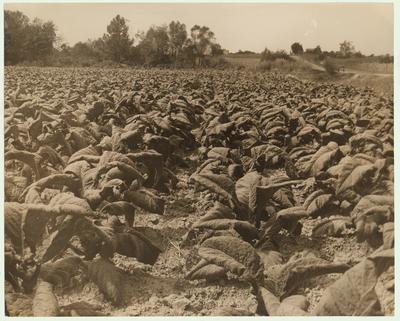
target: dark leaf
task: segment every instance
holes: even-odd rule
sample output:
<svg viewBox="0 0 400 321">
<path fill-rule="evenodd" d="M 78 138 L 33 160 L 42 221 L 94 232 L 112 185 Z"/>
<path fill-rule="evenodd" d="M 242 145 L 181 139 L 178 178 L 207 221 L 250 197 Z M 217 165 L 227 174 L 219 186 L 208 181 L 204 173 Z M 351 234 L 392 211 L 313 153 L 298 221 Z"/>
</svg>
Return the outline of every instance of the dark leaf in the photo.
<svg viewBox="0 0 400 321">
<path fill-rule="evenodd" d="M 99 287 L 100 291 L 104 294 L 106 298 L 112 301 L 114 305 L 120 305 L 124 303 L 123 291 L 122 289 L 123 281 L 121 272 L 109 261 L 102 258 L 100 258 L 95 260 L 88 263 L 88 274 L 91 280 Z"/>
<path fill-rule="evenodd" d="M 377 296 L 375 290 L 377 280 L 381 273 L 385 271 L 389 266 L 394 264 L 394 253 L 392 249 L 379 252 L 365 259 L 350 269 L 338 280 L 326 289 L 318 304 L 314 310 L 314 315 L 320 316 L 324 315 L 341 316 L 370 316 L 382 314 Z"/>
<path fill-rule="evenodd" d="M 53 292 L 53 284 L 49 283 L 42 280 L 39 280 L 33 299 L 32 306 L 33 316 L 38 317 L 51 317 L 58 316 L 59 312 L 59 308 L 57 299 Z"/>
<path fill-rule="evenodd" d="M 353 224 L 350 218 L 342 217 L 338 218 L 331 218 L 323 221 L 314 227 L 312 231 L 312 237 L 331 236 L 338 236 L 342 234 L 345 230 L 353 225 Z"/>
</svg>

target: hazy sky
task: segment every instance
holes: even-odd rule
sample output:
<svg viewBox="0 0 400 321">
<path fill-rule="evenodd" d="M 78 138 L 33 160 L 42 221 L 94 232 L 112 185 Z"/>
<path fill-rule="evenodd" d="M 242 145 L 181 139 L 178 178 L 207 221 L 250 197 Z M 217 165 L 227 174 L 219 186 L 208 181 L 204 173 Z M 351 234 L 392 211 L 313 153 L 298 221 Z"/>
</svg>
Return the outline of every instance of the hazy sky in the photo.
<svg viewBox="0 0 400 321">
<path fill-rule="evenodd" d="M 53 20 L 64 41 L 72 45 L 79 41 L 84 41 L 102 36 L 106 31 L 106 26 L 117 13 L 129 20 L 130 35 L 134 36 L 138 30 L 146 30 L 152 25 L 166 24 L 173 20 L 178 20 L 186 24 L 188 31 L 195 24 L 206 25 L 215 33 L 217 41 L 225 48 L 231 51 L 244 50 L 261 51 L 266 47 L 273 50 L 282 49 L 289 50 L 291 44 L 296 41 L 302 43 L 305 49 L 320 45 L 323 50 L 338 50 L 340 41 L 347 40 L 353 41 L 356 49 L 366 54 L 393 54 L 393 4 L 359 3 L 289 4 L 208 4 L 204 3 L 180 4 L 141 4 L 137 3 L 109 4 L 86 4 L 80 3 L 58 4 L 16 4 L 5 4 L 5 9 L 21 11 L 30 18 L 38 17 L 43 20 Z"/>
</svg>

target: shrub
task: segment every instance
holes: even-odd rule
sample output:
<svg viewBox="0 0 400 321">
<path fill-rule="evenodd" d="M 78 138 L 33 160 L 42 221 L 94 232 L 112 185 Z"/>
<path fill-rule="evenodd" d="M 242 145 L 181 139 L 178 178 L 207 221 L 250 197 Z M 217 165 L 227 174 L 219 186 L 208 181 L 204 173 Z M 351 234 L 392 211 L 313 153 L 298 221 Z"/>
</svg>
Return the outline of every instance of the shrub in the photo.
<svg viewBox="0 0 400 321">
<path fill-rule="evenodd" d="M 291 45 L 291 50 L 294 55 L 299 55 L 303 54 L 304 51 L 303 48 L 301 44 L 297 42 L 296 42 Z"/>
<path fill-rule="evenodd" d="M 266 48 L 261 54 L 261 58 L 260 60 L 261 62 L 266 61 L 274 61 L 278 59 L 291 60 L 290 56 L 283 50 L 281 50 L 274 52 L 271 51 Z"/>
<path fill-rule="evenodd" d="M 393 63 L 394 61 L 394 56 L 391 56 L 387 54 L 388 55 L 382 56 L 381 55 L 378 59 L 378 62 L 381 63 Z"/>
<path fill-rule="evenodd" d="M 324 52 L 320 54 L 319 53 L 317 57 L 318 61 L 323 61 L 325 58 L 326 60 L 327 54 Z"/>
</svg>

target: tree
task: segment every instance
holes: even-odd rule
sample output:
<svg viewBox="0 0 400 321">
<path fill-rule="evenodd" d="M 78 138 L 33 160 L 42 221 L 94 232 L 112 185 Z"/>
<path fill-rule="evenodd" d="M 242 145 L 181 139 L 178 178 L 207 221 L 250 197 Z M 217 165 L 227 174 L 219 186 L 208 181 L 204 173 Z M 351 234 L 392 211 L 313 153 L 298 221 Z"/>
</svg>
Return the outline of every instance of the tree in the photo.
<svg viewBox="0 0 400 321">
<path fill-rule="evenodd" d="M 224 52 L 220 44 L 219 44 L 216 43 L 211 45 L 211 54 L 214 56 L 218 56 L 223 55 Z"/>
<path fill-rule="evenodd" d="M 71 47 L 66 43 L 62 43 L 60 46 L 60 51 L 65 54 L 69 54 L 71 50 Z"/>
<path fill-rule="evenodd" d="M 204 56 L 212 54 L 212 45 L 215 44 L 215 36 L 213 32 L 208 28 L 210 27 L 204 26 L 200 27 L 199 25 L 196 25 L 191 28 L 191 38 L 192 42 L 189 44 L 193 47 L 195 56 L 198 60 L 198 65 L 203 65 L 204 61 Z"/>
<path fill-rule="evenodd" d="M 239 49 L 236 53 L 232 53 L 235 55 L 252 55 L 256 54 L 255 52 L 248 50 L 243 50 Z"/>
<path fill-rule="evenodd" d="M 119 15 L 118 15 L 112 19 L 110 23 L 107 27 L 107 34 L 104 34 L 103 39 L 107 51 L 112 60 L 117 62 L 121 62 L 129 57 L 130 50 L 134 40 L 130 38 L 128 32 L 129 28 L 127 25 L 127 20 Z"/>
<path fill-rule="evenodd" d="M 388 54 L 384 55 L 381 55 L 378 60 L 378 62 L 383 63 L 390 64 L 388 63 L 393 63 L 394 61 L 394 56 L 392 56 Z"/>
<path fill-rule="evenodd" d="M 52 54 L 57 37 L 56 36 L 56 29 L 54 23 L 50 21 L 46 22 L 43 22 L 39 19 L 35 18 L 31 24 L 30 23 L 26 31 L 28 38 L 26 44 L 26 58 L 29 60 L 42 60 Z"/>
<path fill-rule="evenodd" d="M 90 57 L 94 55 L 92 49 L 88 43 L 86 42 L 77 42 L 71 49 L 71 51 L 72 55 L 78 58 L 81 58 L 86 57 L 84 58 Z"/>
<path fill-rule="evenodd" d="M 306 51 L 305 52 L 309 54 L 317 55 L 321 55 L 322 54 L 322 50 L 320 46 L 318 45 L 314 48 L 310 48 L 306 49 Z"/>
<path fill-rule="evenodd" d="M 139 49 L 145 63 L 151 65 L 165 64 L 169 63 L 169 58 L 170 42 L 168 34 L 168 26 L 152 26 L 146 33 L 144 38 L 139 45 Z"/>
<path fill-rule="evenodd" d="M 32 23 L 29 22 L 29 18 L 19 11 L 9 11 L 5 10 L 5 60 L 6 64 L 15 64 L 27 60 L 43 60 L 52 55 L 57 38 L 56 33 L 56 28 L 53 22 L 50 21 L 44 22 L 36 18 Z"/>
<path fill-rule="evenodd" d="M 196 59 L 197 55 L 196 54 L 196 49 L 193 40 L 190 38 L 188 38 L 185 42 L 184 47 L 183 45 L 182 53 L 183 59 L 185 63 L 192 66 L 193 67 L 195 67 L 196 63 Z"/>
<path fill-rule="evenodd" d="M 321 45 L 317 45 L 313 50 L 313 53 L 317 55 L 318 55 L 322 54 L 322 50 L 320 46 Z"/>
<path fill-rule="evenodd" d="M 25 55 L 24 48 L 26 42 L 27 36 L 27 28 L 29 24 L 29 18 L 19 11 L 13 11 L 5 10 L 4 15 L 4 42 L 5 64 L 14 64 L 19 62 L 23 60 Z"/>
<path fill-rule="evenodd" d="M 354 57 L 359 58 L 361 58 L 366 57 L 359 51 L 354 53 Z"/>
<path fill-rule="evenodd" d="M 302 45 L 298 42 L 296 42 L 291 45 L 291 50 L 294 55 L 298 55 L 303 54 L 304 51 Z"/>
<path fill-rule="evenodd" d="M 99 60 L 104 60 L 106 57 L 107 49 L 106 44 L 103 38 L 98 38 L 98 39 L 91 41 L 89 39 L 89 45 L 92 50 L 94 56 Z"/>
<path fill-rule="evenodd" d="M 355 52 L 355 48 L 352 42 L 348 41 L 345 41 L 339 44 L 340 48 L 340 52 L 343 57 L 349 57 Z"/>
<path fill-rule="evenodd" d="M 183 24 L 178 21 L 173 21 L 169 24 L 168 31 L 170 50 L 171 54 L 174 58 L 175 66 L 177 62 L 182 53 L 183 47 L 187 38 L 187 33 L 185 24 Z"/>
</svg>

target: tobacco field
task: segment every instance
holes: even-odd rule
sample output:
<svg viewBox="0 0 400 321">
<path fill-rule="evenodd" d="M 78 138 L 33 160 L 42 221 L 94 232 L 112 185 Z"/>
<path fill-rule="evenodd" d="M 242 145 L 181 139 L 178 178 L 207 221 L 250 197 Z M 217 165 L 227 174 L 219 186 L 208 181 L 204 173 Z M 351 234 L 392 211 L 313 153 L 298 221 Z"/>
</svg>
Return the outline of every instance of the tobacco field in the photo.
<svg viewBox="0 0 400 321">
<path fill-rule="evenodd" d="M 5 197 L 4 214 L 5 236 L 5 288 L 6 312 L 13 316 L 230 316 L 394 315 L 394 203 L 393 98 L 350 86 L 301 81 L 294 77 L 271 73 L 256 73 L 248 71 L 60 68 L 6 67 L 5 72 Z"/>
</svg>

